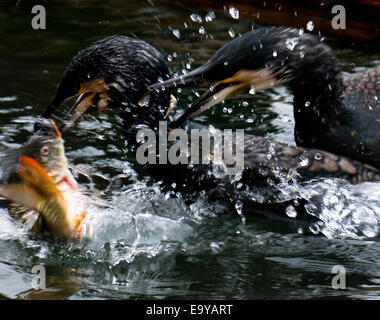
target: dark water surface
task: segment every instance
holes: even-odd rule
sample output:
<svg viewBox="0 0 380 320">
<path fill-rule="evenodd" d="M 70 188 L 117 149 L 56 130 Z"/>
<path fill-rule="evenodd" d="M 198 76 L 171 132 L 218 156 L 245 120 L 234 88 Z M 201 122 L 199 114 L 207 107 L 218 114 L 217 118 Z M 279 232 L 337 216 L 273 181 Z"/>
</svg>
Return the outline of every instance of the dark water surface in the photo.
<svg viewBox="0 0 380 320">
<path fill-rule="evenodd" d="M 380 215 L 379 184 L 372 183 L 356 186 L 332 179 L 312 182 L 295 190 L 283 185 L 283 193 L 320 194 L 324 203 L 323 215 L 326 226 L 313 235 L 283 223 L 247 216 L 245 220 L 234 210 L 202 198 L 189 205 L 180 197 L 176 198 L 162 192 L 157 184 L 149 182 L 138 174 L 123 151 L 122 134 L 113 114 L 109 112 L 99 116 L 87 116 L 65 135 L 67 156 L 80 176 L 81 187 L 93 194 L 93 209 L 88 219 L 96 231 L 93 239 L 86 241 L 57 242 L 28 233 L 22 225 L 9 217 L 6 201 L 0 201 L 0 296 L 12 298 L 132 299 L 149 298 L 284 299 L 307 298 L 345 298 L 378 299 L 380 291 L 380 244 L 377 237 Z M 224 12 L 199 12 L 156 1 L 49 1 L 47 5 L 47 30 L 32 30 L 30 6 L 14 1 L 2 1 L 0 5 L 0 159 L 25 142 L 32 133 L 33 123 L 52 97 L 62 73 L 74 54 L 95 40 L 114 34 L 133 36 L 146 40 L 159 49 L 167 59 L 173 74 L 194 68 L 204 62 L 225 42 L 252 28 L 253 21 L 234 19 Z M 210 123 L 219 128 L 246 128 L 247 133 L 269 136 L 293 144 L 292 97 L 286 89 L 280 88 L 256 93 L 254 106 L 250 95 L 231 100 L 197 118 L 199 123 Z M 329 40 L 347 73 L 380 64 L 380 54 L 374 49 L 349 46 Z M 47 273 L 47 290 L 40 292 L 31 291 L 32 266 L 44 263 Z M 334 265 L 342 265 L 346 270 L 346 290 L 335 290 L 331 285 L 334 275 L 331 271 Z M 176 93 L 180 107 L 193 100 L 197 93 L 190 88 Z"/>
</svg>

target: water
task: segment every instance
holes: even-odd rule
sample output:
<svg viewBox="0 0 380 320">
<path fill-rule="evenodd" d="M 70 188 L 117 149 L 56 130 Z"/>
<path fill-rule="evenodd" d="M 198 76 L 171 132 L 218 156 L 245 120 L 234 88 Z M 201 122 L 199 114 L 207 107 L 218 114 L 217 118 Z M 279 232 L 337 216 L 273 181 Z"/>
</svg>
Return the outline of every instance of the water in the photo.
<svg viewBox="0 0 380 320">
<path fill-rule="evenodd" d="M 190 204 L 179 194 L 174 196 L 161 191 L 158 183 L 150 181 L 125 153 L 120 124 L 114 114 L 108 112 L 97 117 L 87 116 L 65 135 L 67 155 L 83 189 L 91 198 L 87 222 L 95 231 L 92 239 L 81 241 L 56 241 L 27 232 L 22 224 L 9 218 L 6 201 L 0 201 L 0 296 L 11 298 L 131 299 L 150 298 L 258 299 L 339 298 L 377 299 L 380 291 L 379 196 L 379 184 L 370 183 L 354 186 L 339 180 L 324 179 L 303 184 L 279 183 L 277 201 L 301 197 L 313 200 L 307 208 L 310 215 L 318 215 L 324 224 L 302 225 L 270 220 L 245 213 L 237 197 L 230 205 L 209 201 L 204 194 Z M 225 13 L 188 10 L 159 2 L 160 1 L 107 1 L 49 1 L 47 7 L 47 30 L 35 31 L 30 26 L 30 8 L 21 2 L 16 8 L 13 1 L 3 1 L 0 7 L 0 114 L 0 155 L 2 159 L 11 151 L 24 143 L 33 130 L 33 123 L 52 97 L 61 74 L 74 54 L 93 41 L 112 34 L 136 36 L 149 42 L 161 50 L 167 59 L 173 74 L 195 68 L 205 61 L 226 41 L 251 29 L 253 22 L 241 19 L 235 9 L 227 8 Z M 292 97 L 286 89 L 278 88 L 228 100 L 223 106 L 207 111 L 196 119 L 200 123 L 210 123 L 219 128 L 245 128 L 247 133 L 269 136 L 294 145 L 293 134 Z M 357 48 L 329 41 L 348 72 L 380 64 L 380 55 L 370 48 Z M 43 292 L 31 291 L 32 267 L 38 264 L 46 265 L 47 289 Z M 330 284 L 333 278 L 332 268 L 337 265 L 345 266 L 347 273 L 347 289 L 335 291 Z M 179 106 L 185 105 L 207 89 L 207 85 L 194 89 L 184 89 L 176 94 Z M 266 198 L 259 189 L 247 194 L 259 202 Z M 291 221 L 296 219 L 291 205 L 286 210 Z M 241 195 L 245 192 L 237 182 Z"/>
</svg>

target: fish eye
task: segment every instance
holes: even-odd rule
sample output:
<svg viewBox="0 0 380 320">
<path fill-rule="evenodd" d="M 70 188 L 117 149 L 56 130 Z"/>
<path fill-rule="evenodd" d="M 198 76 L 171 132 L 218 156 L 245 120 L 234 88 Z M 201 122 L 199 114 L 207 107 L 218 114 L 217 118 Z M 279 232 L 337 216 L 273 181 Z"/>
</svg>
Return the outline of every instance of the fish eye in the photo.
<svg viewBox="0 0 380 320">
<path fill-rule="evenodd" d="M 41 154 L 46 155 L 49 153 L 49 147 L 46 145 L 42 147 L 40 151 L 41 151 Z"/>
</svg>

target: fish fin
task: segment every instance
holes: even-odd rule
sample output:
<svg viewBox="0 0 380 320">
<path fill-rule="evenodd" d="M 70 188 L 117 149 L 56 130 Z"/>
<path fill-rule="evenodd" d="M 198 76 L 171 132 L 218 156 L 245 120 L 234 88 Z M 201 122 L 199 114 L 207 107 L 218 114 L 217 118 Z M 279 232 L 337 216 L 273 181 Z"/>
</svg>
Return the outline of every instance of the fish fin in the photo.
<svg viewBox="0 0 380 320">
<path fill-rule="evenodd" d="M 47 171 L 35 160 L 27 156 L 20 156 L 19 161 L 20 166 L 17 170 L 17 172 L 23 180 L 27 183 L 31 185 L 43 195 L 47 197 L 55 194 L 60 193 L 56 185 L 53 180 L 49 175 Z"/>
<path fill-rule="evenodd" d="M 74 221 L 74 230 L 73 235 L 75 238 L 79 238 L 80 237 L 85 233 L 84 230 L 82 223 L 86 216 L 86 211 L 82 211 L 81 213 L 77 213 L 75 216 Z"/>
<path fill-rule="evenodd" d="M 55 233 L 67 236 L 71 236 L 72 228 L 67 218 L 67 204 L 63 195 L 45 169 L 35 160 L 26 156 L 21 156 L 19 160 L 20 166 L 18 173 L 25 183 L 11 184 L 6 186 L 0 187 L 0 194 L 10 200 L 23 205 L 28 208 L 35 210 L 40 213 L 46 222 L 47 227 Z M 34 227 L 38 229 L 38 224 Z"/>
<path fill-rule="evenodd" d="M 28 209 L 26 212 L 21 215 L 21 218 L 30 231 L 35 232 L 41 232 L 43 228 L 43 220 L 42 215 L 37 212 L 38 211 Z"/>
<path fill-rule="evenodd" d="M 37 210 L 39 202 L 44 200 L 39 193 L 29 186 L 21 183 L 11 184 L 4 186 L 0 187 L 0 195 L 6 198 L 11 201 L 15 202 L 24 206 L 30 209 Z"/>
</svg>

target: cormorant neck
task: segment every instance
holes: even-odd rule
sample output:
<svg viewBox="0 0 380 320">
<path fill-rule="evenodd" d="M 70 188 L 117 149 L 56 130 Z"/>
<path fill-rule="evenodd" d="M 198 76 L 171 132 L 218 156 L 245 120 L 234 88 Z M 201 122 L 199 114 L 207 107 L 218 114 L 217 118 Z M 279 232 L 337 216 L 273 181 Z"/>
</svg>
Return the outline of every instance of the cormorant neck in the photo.
<svg viewBox="0 0 380 320">
<path fill-rule="evenodd" d="M 143 128 L 148 128 L 154 131 L 157 131 L 159 126 L 159 121 L 163 121 L 168 120 L 165 115 L 170 103 L 170 92 L 155 92 L 145 99 L 140 100 L 138 104 L 124 101 L 123 100 L 121 110 L 121 115 L 123 122 L 124 130 L 129 144 L 131 145 L 136 144 L 136 138 L 137 132 Z"/>
<path fill-rule="evenodd" d="M 317 138 L 323 136 L 336 121 L 337 115 L 342 114 L 342 99 L 343 87 L 341 78 L 338 74 L 337 76 L 323 82 L 322 78 L 314 77 L 315 81 L 306 82 L 301 86 L 294 88 L 290 87 L 294 96 L 293 109 L 295 121 L 295 138 L 297 145 L 307 147 L 318 147 L 323 148 L 323 145 L 318 145 Z"/>
<path fill-rule="evenodd" d="M 292 91 L 294 98 L 295 138 L 297 145 L 308 147 L 320 147 L 316 141 L 316 137 L 324 134 L 334 123 L 338 114 L 343 114 L 343 86 L 342 75 L 339 63 L 336 57 L 328 47 L 315 38 L 308 35 L 299 37 L 299 41 L 296 47 L 277 70 L 284 69 L 279 72 L 287 87 Z"/>
</svg>

